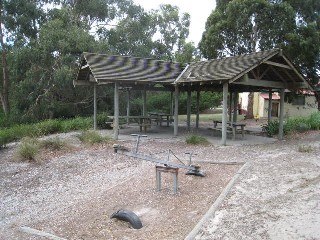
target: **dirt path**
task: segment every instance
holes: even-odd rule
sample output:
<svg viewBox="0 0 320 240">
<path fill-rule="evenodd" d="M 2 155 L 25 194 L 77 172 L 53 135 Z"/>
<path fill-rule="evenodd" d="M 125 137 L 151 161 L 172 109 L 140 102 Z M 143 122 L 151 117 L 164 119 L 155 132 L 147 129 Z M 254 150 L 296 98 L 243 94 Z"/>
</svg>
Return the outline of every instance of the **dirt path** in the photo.
<svg viewBox="0 0 320 240">
<path fill-rule="evenodd" d="M 176 196 L 172 191 L 172 178 L 168 175 L 163 175 L 163 191 L 157 192 L 155 188 L 154 164 L 133 160 L 113 153 L 111 144 L 86 147 L 76 143 L 72 151 L 49 155 L 42 164 L 21 163 L 12 161 L 15 147 L 1 150 L 0 173 L 0 239 L 48 239 L 20 231 L 22 225 L 67 239 L 184 239 L 214 202 L 230 180 L 240 168 L 240 164 L 213 164 L 208 162 L 232 163 L 241 161 L 250 163 L 250 168 L 245 171 L 234 185 L 218 210 L 202 227 L 195 239 L 320 239 L 320 156 L 320 131 L 299 136 L 295 136 L 290 140 L 265 145 L 227 146 L 191 146 L 178 139 L 150 139 L 143 142 L 141 151 L 147 153 L 167 154 L 164 150 L 169 148 L 183 159 L 184 152 L 193 151 L 196 155 L 195 159 L 207 173 L 207 178 L 198 178 L 184 175 L 183 171 L 179 171 L 179 192 Z M 126 223 L 109 218 L 111 214 L 120 208 L 127 208 L 136 212 L 145 226 L 139 230 L 134 230 Z M 134 146 L 133 141 L 124 141 L 120 143 Z"/>
<path fill-rule="evenodd" d="M 251 167 L 244 174 L 235 185 L 221 207 L 203 227 L 195 239 L 316 239 L 320 239 L 320 135 L 319 131 L 308 135 L 299 140 L 286 141 L 264 146 L 248 147 L 243 148 L 240 155 L 247 161 L 251 162 Z M 299 152 L 299 147 L 308 149 L 308 145 L 313 149 L 309 152 Z"/>
</svg>

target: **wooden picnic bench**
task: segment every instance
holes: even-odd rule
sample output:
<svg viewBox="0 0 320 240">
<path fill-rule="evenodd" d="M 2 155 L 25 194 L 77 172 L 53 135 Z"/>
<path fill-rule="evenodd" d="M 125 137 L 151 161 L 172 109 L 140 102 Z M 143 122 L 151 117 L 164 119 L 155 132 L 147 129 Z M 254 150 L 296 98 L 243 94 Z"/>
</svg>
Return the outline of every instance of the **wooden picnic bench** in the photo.
<svg viewBox="0 0 320 240">
<path fill-rule="evenodd" d="M 151 113 L 148 113 L 151 119 L 156 121 L 158 126 L 159 123 L 161 127 L 162 125 L 162 123 L 167 123 L 168 128 L 169 126 L 169 124 L 173 122 L 172 116 L 171 114 L 163 113 L 153 112 L 149 112 Z"/>
<path fill-rule="evenodd" d="M 132 124 L 132 122 L 133 122 L 137 124 L 139 126 L 140 130 L 141 133 L 142 131 L 146 132 L 148 127 L 151 127 L 151 118 L 148 116 L 119 116 L 119 119 L 124 119 L 129 120 L 126 124 L 129 123 L 130 125 L 130 119 Z M 114 122 L 114 116 L 109 116 L 109 119 L 112 119 Z"/>
<path fill-rule="evenodd" d="M 235 140 L 236 136 L 236 133 L 241 133 L 242 137 L 243 140 L 244 138 L 245 129 L 243 128 L 247 125 L 245 123 L 227 122 L 227 132 L 232 132 L 233 138 L 232 136 L 232 140 Z M 223 128 L 218 128 L 218 124 L 222 124 L 222 121 L 214 120 L 213 119 L 214 129 L 217 130 L 221 131 L 222 129 Z"/>
</svg>

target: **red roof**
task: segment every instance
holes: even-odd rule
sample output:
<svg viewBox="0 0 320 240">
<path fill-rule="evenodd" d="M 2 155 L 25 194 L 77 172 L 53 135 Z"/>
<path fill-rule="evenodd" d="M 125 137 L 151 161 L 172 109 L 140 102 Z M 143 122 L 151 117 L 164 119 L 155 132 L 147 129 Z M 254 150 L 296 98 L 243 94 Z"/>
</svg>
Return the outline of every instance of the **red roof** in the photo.
<svg viewBox="0 0 320 240">
<path fill-rule="evenodd" d="M 269 99 L 269 94 L 267 93 L 261 93 L 260 96 L 265 99 Z M 280 100 L 280 96 L 276 94 L 272 94 L 272 100 Z"/>
</svg>

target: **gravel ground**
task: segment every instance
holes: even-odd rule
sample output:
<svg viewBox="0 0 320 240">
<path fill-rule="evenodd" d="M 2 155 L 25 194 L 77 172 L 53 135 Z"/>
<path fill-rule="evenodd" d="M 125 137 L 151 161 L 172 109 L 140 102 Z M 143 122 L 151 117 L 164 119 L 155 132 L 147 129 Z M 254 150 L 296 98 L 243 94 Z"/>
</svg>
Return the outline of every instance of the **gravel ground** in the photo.
<svg viewBox="0 0 320 240">
<path fill-rule="evenodd" d="M 179 170 L 179 194 L 173 194 L 173 182 L 171 174 L 162 174 L 162 192 L 156 192 L 154 164 L 144 161 L 138 161 L 112 152 L 112 144 L 89 146 L 81 145 L 77 140 L 75 133 L 58 135 L 61 139 L 66 139 L 74 147 L 60 152 L 46 152 L 42 157 L 41 163 L 23 163 L 14 160 L 16 143 L 0 151 L 0 239 L 49 239 L 21 231 L 21 227 L 24 226 L 67 239 L 184 239 L 205 214 L 242 165 L 233 163 L 250 163 L 250 168 L 246 170 L 232 188 L 220 207 L 205 223 L 200 229 L 195 239 L 320 239 L 320 158 L 320 131 L 301 135 L 295 135 L 290 139 L 272 144 L 236 146 L 193 146 L 187 145 L 181 140 L 173 138 L 144 139 L 140 148 L 141 152 L 166 158 L 166 150 L 171 149 L 180 159 L 187 159 L 184 153 L 192 151 L 196 154 L 193 158 L 208 175 L 204 178 L 184 175 L 184 170 Z M 110 218 L 111 214 L 120 209 L 133 210 L 141 219 L 144 227 L 139 230 L 132 229 L 128 223 Z M 134 141 L 126 140 L 119 143 L 134 148 Z M 301 152 L 302 145 L 307 146 L 308 152 Z"/>
</svg>

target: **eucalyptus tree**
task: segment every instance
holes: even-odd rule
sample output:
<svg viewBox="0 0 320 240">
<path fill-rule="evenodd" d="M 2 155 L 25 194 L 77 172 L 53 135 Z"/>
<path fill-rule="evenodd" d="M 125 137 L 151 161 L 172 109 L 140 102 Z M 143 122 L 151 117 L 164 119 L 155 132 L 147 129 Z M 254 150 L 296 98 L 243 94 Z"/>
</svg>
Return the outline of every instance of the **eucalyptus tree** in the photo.
<svg viewBox="0 0 320 240">
<path fill-rule="evenodd" d="M 10 79 L 9 71 L 7 61 L 7 54 L 15 44 L 22 46 L 32 38 L 36 37 L 39 28 L 44 18 L 44 14 L 43 10 L 38 7 L 42 5 L 42 1 L 36 0 L 25 1 L 13 0 L 2 0 L 0 3 L 0 40 L 2 59 L 1 63 L 2 67 L 0 99 L 2 106 L 3 112 L 7 115 L 10 111 L 9 97 Z"/>
<path fill-rule="evenodd" d="M 168 4 L 164 5 L 160 5 L 160 9 L 153 11 L 156 21 L 157 34 L 155 37 L 153 54 L 156 58 L 173 61 L 175 52 L 180 52 L 186 43 L 186 40 L 189 34 L 190 18 L 190 14 L 186 13 L 180 15 L 178 7 Z"/>
<path fill-rule="evenodd" d="M 228 1 L 221 0 L 217 2 L 217 7 L 208 18 L 206 24 L 206 28 L 199 46 L 201 51 L 206 58 L 214 58 L 248 53 L 259 50 L 264 50 L 278 47 L 283 48 L 296 65 L 299 66 L 303 74 L 315 85 L 319 80 L 320 62 L 320 4 L 319 0 L 308 0 L 304 1 L 292 0 L 236 0 Z"/>
</svg>

